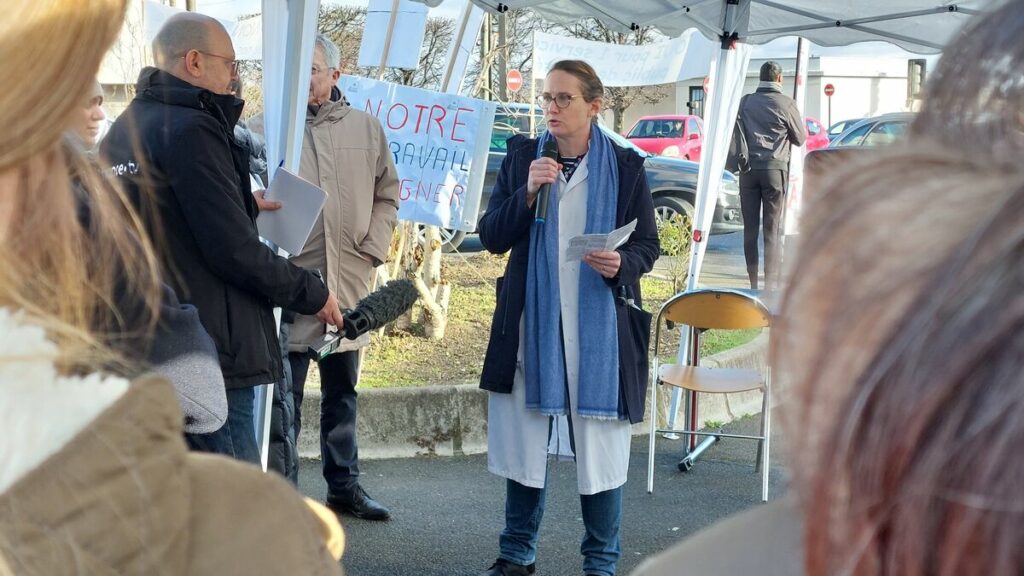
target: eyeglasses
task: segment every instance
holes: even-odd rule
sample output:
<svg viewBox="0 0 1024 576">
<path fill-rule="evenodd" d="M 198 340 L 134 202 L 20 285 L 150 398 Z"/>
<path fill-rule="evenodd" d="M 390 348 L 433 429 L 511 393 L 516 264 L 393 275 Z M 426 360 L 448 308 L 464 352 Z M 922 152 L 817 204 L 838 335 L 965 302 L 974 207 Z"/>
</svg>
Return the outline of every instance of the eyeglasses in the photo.
<svg viewBox="0 0 1024 576">
<path fill-rule="evenodd" d="M 228 64 L 230 71 L 232 75 L 236 75 L 238 72 L 239 64 L 238 60 L 229 58 L 224 56 L 203 51 L 196 49 L 194 49 L 196 52 L 212 57 L 224 60 Z M 187 53 L 179 58 L 187 58 Z"/>
<path fill-rule="evenodd" d="M 582 95 L 573 95 L 562 93 L 560 93 L 554 96 L 548 93 L 543 93 L 537 97 L 537 103 L 542 109 L 547 110 L 553 101 L 559 109 L 565 109 L 577 98 L 582 98 Z"/>
<path fill-rule="evenodd" d="M 321 73 L 336 69 L 335 67 L 320 68 L 316 66 L 313 66 L 311 70 L 312 75 L 315 76 L 319 75 Z"/>
</svg>

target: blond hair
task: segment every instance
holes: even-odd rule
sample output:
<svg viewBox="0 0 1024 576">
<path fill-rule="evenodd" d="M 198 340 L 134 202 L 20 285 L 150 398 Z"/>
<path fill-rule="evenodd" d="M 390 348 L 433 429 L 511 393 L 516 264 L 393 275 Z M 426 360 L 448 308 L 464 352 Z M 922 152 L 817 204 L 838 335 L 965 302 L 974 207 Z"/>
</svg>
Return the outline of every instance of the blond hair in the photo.
<svg viewBox="0 0 1024 576">
<path fill-rule="evenodd" d="M 159 280 L 157 263 L 139 220 L 113 179 L 101 170 L 76 146 L 61 139 L 85 95 L 92 89 L 99 62 L 119 32 L 124 17 L 126 0 L 15 0 L 0 21 L 0 82 L 6 87 L 0 100 L 0 221 L 0 306 L 22 310 L 45 328 L 59 345 L 61 366 L 70 369 L 97 369 L 121 360 L 107 345 L 111 335 L 128 330 L 152 328 L 156 320 Z M 127 294 L 142 303 L 130 319 L 124 316 L 117 300 Z"/>
</svg>

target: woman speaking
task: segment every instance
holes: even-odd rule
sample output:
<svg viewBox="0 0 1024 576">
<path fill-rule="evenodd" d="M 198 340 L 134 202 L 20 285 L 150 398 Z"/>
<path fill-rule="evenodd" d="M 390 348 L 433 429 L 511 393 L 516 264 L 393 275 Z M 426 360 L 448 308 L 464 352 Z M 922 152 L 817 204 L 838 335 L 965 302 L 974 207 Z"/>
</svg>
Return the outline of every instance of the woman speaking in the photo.
<svg viewBox="0 0 1024 576">
<path fill-rule="evenodd" d="M 647 380 L 646 338 L 635 322 L 641 300 L 639 279 L 654 266 L 659 250 L 652 199 L 640 155 L 617 146 L 594 124 L 602 108 L 603 86 L 592 67 L 581 61 L 558 61 L 547 74 L 540 99 L 548 129 L 536 140 L 513 136 L 479 231 L 484 248 L 494 253 L 512 252 L 503 278 L 498 280 L 497 301 L 480 387 L 489 391 L 488 470 L 507 479 L 505 524 L 498 559 L 484 575 L 511 576 L 533 574 L 539 526 L 544 509 L 548 453 L 575 459 L 585 532 L 581 548 L 585 575 L 612 576 L 620 554 L 621 487 L 626 482 L 630 444 L 630 423 L 642 421 Z M 580 260 L 567 258 L 569 239 L 582 234 L 606 234 L 635 220 L 637 229 L 617 250 L 591 252 Z"/>
</svg>

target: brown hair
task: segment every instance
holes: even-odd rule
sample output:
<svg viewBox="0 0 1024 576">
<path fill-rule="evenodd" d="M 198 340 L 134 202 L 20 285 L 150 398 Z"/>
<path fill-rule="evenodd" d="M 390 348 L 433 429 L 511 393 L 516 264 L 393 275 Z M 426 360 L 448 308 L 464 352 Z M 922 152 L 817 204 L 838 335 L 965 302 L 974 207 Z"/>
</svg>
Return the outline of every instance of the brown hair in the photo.
<svg viewBox="0 0 1024 576">
<path fill-rule="evenodd" d="M 570 74 L 577 78 L 580 82 L 582 94 L 585 101 L 591 102 L 599 98 L 603 98 L 604 92 L 604 86 L 593 67 L 584 61 L 580 60 L 562 60 L 553 64 L 549 72 L 560 71 Z"/>
<path fill-rule="evenodd" d="M 58 363 L 67 370 L 89 370 L 118 364 L 121 358 L 106 345 L 112 335 L 128 327 L 151 328 L 155 322 L 159 293 L 158 266 L 139 219 L 110 175 L 102 171 L 76 146 L 61 142 L 61 135 L 68 127 L 71 112 L 76 112 L 85 94 L 91 89 L 100 60 L 119 32 L 125 9 L 125 0 L 22 0 L 9 7 L 0 36 L 0 77 L 10 96 L 0 108 L 0 121 L 6 127 L 0 139 L 0 235 L 4 247 L 0 254 L 0 306 L 20 310 L 45 328 L 59 346 Z M 127 292 L 143 303 L 132 323 L 123 317 L 117 298 Z M 21 69 L 29 61 L 35 73 L 27 74 Z"/>
<path fill-rule="evenodd" d="M 1007 575 L 1024 573 L 1024 459 L 1018 456 L 1024 440 L 1024 292 L 1024 171 L 978 140 L 982 126 L 953 118 L 955 110 L 987 111 L 971 96 L 970 81 L 949 73 L 980 53 L 974 44 L 989 44 L 990 36 L 963 36 L 949 48 L 925 108 L 904 145 L 852 159 L 823 183 L 823 193 L 808 203 L 796 258 L 772 338 L 772 362 L 792 455 L 796 493 L 801 497 L 805 519 L 806 566 L 808 575 L 857 574 Z M 991 31 L 993 20 L 1015 20 L 1017 46 L 994 43 L 989 50 L 1019 54 L 1022 17 L 1003 11 L 974 24 Z M 949 137 L 970 137 L 951 148 Z M 952 93 L 971 100 L 961 106 Z"/>
</svg>

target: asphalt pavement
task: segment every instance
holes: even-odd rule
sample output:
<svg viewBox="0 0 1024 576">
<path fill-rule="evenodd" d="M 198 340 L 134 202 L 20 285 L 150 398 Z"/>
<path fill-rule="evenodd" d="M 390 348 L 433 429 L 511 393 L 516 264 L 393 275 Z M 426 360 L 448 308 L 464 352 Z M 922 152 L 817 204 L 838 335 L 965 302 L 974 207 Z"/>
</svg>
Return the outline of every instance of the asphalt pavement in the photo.
<svg viewBox="0 0 1024 576">
<path fill-rule="evenodd" d="M 370 522 L 342 516 L 348 541 L 343 563 L 348 576 L 474 576 L 487 568 L 497 555 L 497 536 L 503 525 L 504 480 L 486 471 L 486 455 L 361 461 L 362 485 L 372 496 L 390 508 L 393 518 L 388 522 Z M 754 442 L 724 439 L 709 449 L 689 473 L 680 473 L 676 467 L 683 441 L 659 440 L 656 452 L 655 492 L 646 494 L 647 437 L 634 438 L 628 482 L 625 487 L 622 538 L 623 555 L 618 572 L 624 576 L 646 558 L 668 548 L 686 536 L 732 514 L 760 504 L 760 476 L 753 471 Z M 569 576 L 582 574 L 579 544 L 583 533 L 574 464 L 554 461 L 549 466 L 549 486 L 546 509 L 541 529 L 537 565 L 537 576 Z M 300 488 L 305 495 L 322 501 L 327 491 L 317 461 L 311 460 L 301 463 Z M 772 465 L 771 497 L 778 497 L 785 490 L 785 469 Z M 729 425 L 730 430 L 750 432 L 756 431 L 756 416 Z M 777 434 L 773 434 L 773 446 L 779 446 Z M 773 453 L 773 463 L 782 462 Z"/>
</svg>

